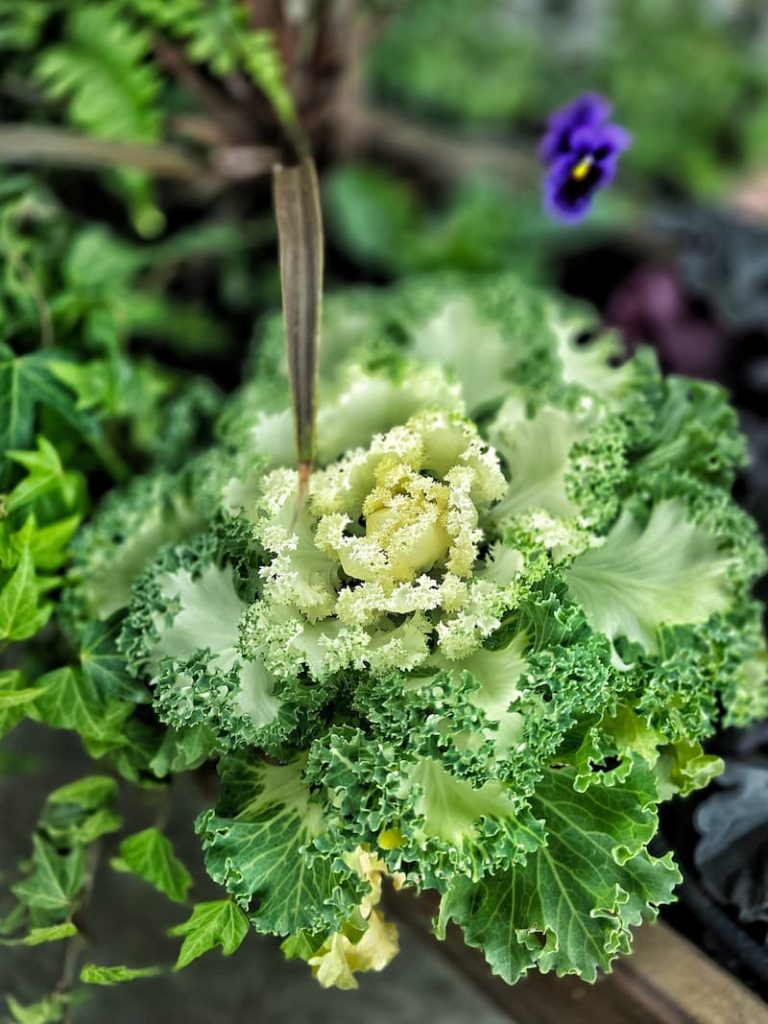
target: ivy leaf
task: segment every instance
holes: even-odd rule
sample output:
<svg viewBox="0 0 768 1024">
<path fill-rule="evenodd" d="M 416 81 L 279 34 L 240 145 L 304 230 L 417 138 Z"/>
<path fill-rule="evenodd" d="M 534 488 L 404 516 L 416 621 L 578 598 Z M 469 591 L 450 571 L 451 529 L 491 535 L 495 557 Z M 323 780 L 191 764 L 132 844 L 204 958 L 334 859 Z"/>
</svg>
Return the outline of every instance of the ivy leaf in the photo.
<svg viewBox="0 0 768 1024">
<path fill-rule="evenodd" d="M 138 703 L 147 703 L 150 699 L 150 692 L 127 671 L 124 658 L 117 649 L 116 640 L 122 625 L 121 615 L 116 615 L 105 621 L 95 620 L 89 624 L 84 633 L 80 654 L 81 666 L 86 676 L 100 693 L 116 699 Z"/>
<path fill-rule="evenodd" d="M 25 546 L 15 570 L 5 584 L 0 594 L 0 640 L 18 640 L 27 638 L 35 634 L 47 621 L 52 609 L 50 605 L 38 606 L 40 590 L 31 553 L 29 547 Z"/>
<path fill-rule="evenodd" d="M 76 407 L 76 397 L 52 372 L 51 366 L 64 357 L 53 350 L 39 351 L 19 356 L 6 344 L 0 342 L 0 453 L 28 448 L 33 438 L 36 407 L 42 405 L 55 412 L 72 430 L 89 443 L 113 473 L 121 473 L 122 466 L 116 465 L 116 458 L 105 443 L 98 420 Z M 4 485 L 8 475 L 7 467 L 0 479 L 0 485 Z"/>
<path fill-rule="evenodd" d="M 23 449 L 29 445 L 32 439 L 35 407 L 39 404 L 47 405 L 58 413 L 79 432 L 93 437 L 95 427 L 89 418 L 77 412 L 74 402 L 67 389 L 53 376 L 48 366 L 50 359 L 49 353 L 39 352 L 18 356 L 5 343 L 0 343 L 0 452 Z"/>
<path fill-rule="evenodd" d="M 55 917 L 67 917 L 71 912 L 73 904 L 85 882 L 84 848 L 78 846 L 66 854 L 60 854 L 47 842 L 35 834 L 33 841 L 32 871 L 29 876 L 12 887 L 12 891 L 21 902 L 31 909 L 38 910 Z"/>
<path fill-rule="evenodd" d="M 123 734 L 125 723 L 132 710 L 131 705 L 104 697 L 91 679 L 82 671 L 72 667 L 65 667 L 44 675 L 39 683 L 46 685 L 46 693 L 35 701 L 33 716 L 54 727 L 76 730 L 80 735 L 86 749 L 93 757 L 103 756 L 108 750 L 122 746 L 125 742 Z"/>
<path fill-rule="evenodd" d="M 110 966 L 91 964 L 85 964 L 80 973 L 80 980 L 84 983 L 105 986 L 110 986 L 128 981 L 157 976 L 163 970 L 159 967 L 130 968 L 123 965 Z"/>
<path fill-rule="evenodd" d="M 72 922 L 68 921 L 54 926 L 32 928 L 28 934 L 21 939 L 13 940 L 2 940 L 2 945 L 19 946 L 35 946 L 50 942 L 59 941 L 70 938 L 78 934 L 77 928 Z"/>
<path fill-rule="evenodd" d="M 64 1015 L 68 1000 L 68 996 L 64 995 L 51 996 L 36 1003 L 23 1006 L 11 995 L 6 997 L 12 1020 L 19 1024 L 56 1024 L 64 1020 Z"/>
<path fill-rule="evenodd" d="M 103 835 L 118 830 L 122 823 L 121 818 L 110 808 L 118 789 L 116 781 L 108 776 L 89 776 L 54 790 L 48 797 L 39 825 L 49 838 L 59 845 L 87 845 Z"/>
<path fill-rule="evenodd" d="M 42 686 L 32 687 L 26 687 L 24 678 L 20 673 L 14 670 L 0 672 L 0 737 L 4 732 L 5 716 L 10 716 L 32 702 L 38 697 L 45 693 L 46 687 Z M 23 711 L 19 712 L 23 718 Z"/>
<path fill-rule="evenodd" d="M 58 788 L 49 794 L 47 801 L 54 804 L 74 804 L 85 810 L 94 810 L 112 801 L 117 791 L 117 783 L 112 777 L 101 775 L 87 776 Z"/>
<path fill-rule="evenodd" d="M 174 854 L 172 844 L 157 828 L 151 827 L 128 838 L 122 842 L 119 849 L 121 860 L 112 863 L 119 869 L 127 870 L 149 883 L 173 901 L 185 902 L 192 878 L 185 866 Z"/>
<path fill-rule="evenodd" d="M 217 946 L 221 948 L 224 955 L 230 955 L 238 949 L 248 931 L 248 922 L 243 912 L 230 900 L 221 900 L 195 904 L 190 919 L 168 931 L 171 936 L 185 936 L 174 970 L 180 970 L 197 958 Z"/>
<path fill-rule="evenodd" d="M 67 559 L 66 547 L 80 524 L 82 517 L 80 512 L 44 526 L 38 526 L 32 517 L 25 523 L 25 527 L 14 536 L 13 541 L 23 532 L 26 534 L 25 541 L 38 569 L 53 570 L 58 569 Z"/>
<path fill-rule="evenodd" d="M 547 843 L 528 857 L 526 864 L 475 883 L 458 877 L 450 885 L 441 905 L 437 932 L 441 938 L 449 921 L 454 920 L 463 930 L 466 943 L 482 949 L 493 971 L 511 984 L 535 965 L 543 972 L 573 973 L 594 982 L 599 968 L 607 969 L 618 953 L 630 950 L 630 928 L 656 916 L 658 904 L 669 902 L 680 875 L 669 857 L 654 859 L 644 848 L 655 832 L 656 818 L 653 808 L 656 797 L 652 769 L 637 761 L 630 776 L 620 786 L 595 785 L 581 794 L 574 790 L 575 773 L 570 769 L 548 769 L 531 802 L 533 814 L 546 820 L 548 831 Z"/>
<path fill-rule="evenodd" d="M 162 778 L 168 775 L 195 769 L 206 760 L 210 758 L 217 745 L 216 736 L 208 726 L 198 725 L 179 731 L 171 728 L 167 728 L 149 766 L 155 775 Z"/>
<path fill-rule="evenodd" d="M 38 436 L 37 441 L 37 450 L 9 450 L 5 452 L 6 457 L 27 469 L 27 476 L 16 485 L 6 499 L 6 508 L 9 514 L 50 492 L 58 492 L 69 510 L 76 506 L 82 494 L 82 478 L 74 472 L 65 471 L 56 448 L 43 436 Z"/>
</svg>

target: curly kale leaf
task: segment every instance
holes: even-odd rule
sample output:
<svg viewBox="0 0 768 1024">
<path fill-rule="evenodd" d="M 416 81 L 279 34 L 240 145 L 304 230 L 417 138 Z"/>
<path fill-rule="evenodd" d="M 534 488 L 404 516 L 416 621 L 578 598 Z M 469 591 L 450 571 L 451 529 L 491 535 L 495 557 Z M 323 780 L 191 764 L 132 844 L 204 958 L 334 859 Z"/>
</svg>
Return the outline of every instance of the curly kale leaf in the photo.
<svg viewBox="0 0 768 1024">
<path fill-rule="evenodd" d="M 547 769 L 532 801 L 532 812 L 546 822 L 547 838 L 539 850 L 531 854 L 525 864 L 474 882 L 457 877 L 442 900 L 437 933 L 442 936 L 449 921 L 458 923 L 468 944 L 482 949 L 493 971 L 511 984 L 534 966 L 543 972 L 554 970 L 558 975 L 574 973 L 591 982 L 620 953 L 629 951 L 630 928 L 656 916 L 658 904 L 669 902 L 680 876 L 669 855 L 659 860 L 644 849 L 656 830 L 655 804 L 657 798 L 653 775 L 639 763 L 619 787 L 594 786 L 585 793 L 576 793 L 572 769 Z"/>
</svg>

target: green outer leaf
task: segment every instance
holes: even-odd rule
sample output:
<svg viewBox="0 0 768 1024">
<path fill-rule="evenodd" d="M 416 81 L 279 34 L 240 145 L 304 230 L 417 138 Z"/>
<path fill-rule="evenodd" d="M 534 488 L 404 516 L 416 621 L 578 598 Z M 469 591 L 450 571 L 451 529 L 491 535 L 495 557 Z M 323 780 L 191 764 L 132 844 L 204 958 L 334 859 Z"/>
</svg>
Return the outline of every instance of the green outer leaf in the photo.
<svg viewBox="0 0 768 1024">
<path fill-rule="evenodd" d="M 701 526 L 689 520 L 685 505 L 676 500 L 666 500 L 655 505 L 646 524 L 642 526 L 626 507 L 601 546 L 579 554 L 565 573 L 571 595 L 580 603 L 590 624 L 595 630 L 613 638 L 623 636 L 640 643 L 652 654 L 659 650 L 659 629 L 664 625 L 703 623 L 714 613 L 728 608 L 732 595 L 727 576 L 733 558 L 722 552 L 718 539 Z"/>
<path fill-rule="evenodd" d="M 302 851 L 310 845 L 322 827 L 322 806 L 311 797 L 309 787 L 302 778 L 303 762 L 295 761 L 287 765 L 271 765 L 251 760 L 232 758 L 222 764 L 223 794 L 217 812 L 207 811 L 198 819 L 197 830 L 202 837 L 207 871 L 213 880 L 222 884 L 243 905 L 251 905 L 255 896 L 259 902 L 249 914 L 250 921 L 259 931 L 285 935 L 303 928 L 313 932 L 337 927 L 361 899 L 351 871 L 346 875 L 334 865 L 335 856 L 307 855 Z"/>
<path fill-rule="evenodd" d="M 244 914 L 232 900 L 221 900 L 195 904 L 191 917 L 185 922 L 172 928 L 168 934 L 175 936 L 185 936 L 175 968 L 179 971 L 195 959 L 216 946 L 220 947 L 224 955 L 230 955 L 237 950 L 248 932 L 248 922 Z"/>
<path fill-rule="evenodd" d="M 89 963 L 84 965 L 80 973 L 80 980 L 84 983 L 105 986 L 109 986 L 128 981 L 156 976 L 162 972 L 162 968 L 154 966 L 139 968 L 130 968 L 123 965 L 108 966 Z"/>
<path fill-rule="evenodd" d="M 125 868 L 140 878 L 148 882 L 174 902 L 182 902 L 186 900 L 189 887 L 192 883 L 192 877 L 182 862 L 175 857 L 171 843 L 157 828 L 151 827 L 128 838 L 121 843 L 119 850 Z"/>
<path fill-rule="evenodd" d="M 535 965 L 543 972 L 572 973 L 594 982 L 598 968 L 607 969 L 617 954 L 630 950 L 630 927 L 641 924 L 643 917 L 654 919 L 658 904 L 669 902 L 680 876 L 669 856 L 662 859 L 653 858 L 644 847 L 656 830 L 656 818 L 653 808 L 656 797 L 652 771 L 637 761 L 630 776 L 619 785 L 594 785 L 581 794 L 574 791 L 575 772 L 570 769 L 548 769 L 531 802 L 533 812 L 544 819 L 549 833 L 546 845 L 529 857 L 526 865 L 475 883 L 456 878 L 442 901 L 437 931 L 441 938 L 450 919 L 460 925 L 468 944 L 482 949 L 493 971 L 511 984 Z"/>
</svg>

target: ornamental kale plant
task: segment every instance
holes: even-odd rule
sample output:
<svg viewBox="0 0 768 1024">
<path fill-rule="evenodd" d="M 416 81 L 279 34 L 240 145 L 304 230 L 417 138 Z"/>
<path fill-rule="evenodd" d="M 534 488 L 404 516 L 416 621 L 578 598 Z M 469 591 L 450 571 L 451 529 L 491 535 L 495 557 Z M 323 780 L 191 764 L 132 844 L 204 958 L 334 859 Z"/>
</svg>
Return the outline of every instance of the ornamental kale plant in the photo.
<svg viewBox="0 0 768 1024">
<path fill-rule="evenodd" d="M 438 937 L 453 920 L 509 984 L 533 968 L 592 979 L 630 946 L 630 929 L 671 899 L 680 874 L 670 856 L 651 853 L 658 803 L 706 784 L 721 766 L 700 744 L 719 724 L 741 724 L 766 712 L 765 647 L 751 585 L 766 563 L 753 522 L 731 500 L 730 487 L 745 450 L 724 394 L 716 385 L 662 377 L 649 350 L 621 363 L 611 335 L 586 343 L 590 313 L 562 305 L 505 277 L 484 282 L 448 278 L 413 282 L 389 291 L 339 293 L 326 306 L 320 374 L 316 464 L 305 501 L 299 502 L 280 320 L 268 324 L 249 378 L 223 411 L 216 447 L 173 473 L 143 478 L 112 496 L 79 536 L 67 615 L 72 641 L 83 646 L 96 630 L 110 637 L 112 664 L 121 666 L 123 729 L 136 729 L 150 707 L 166 728 L 151 741 L 143 772 L 157 777 L 218 759 L 220 799 L 196 821 L 208 872 L 229 898 L 197 906 L 184 926 L 181 966 L 215 944 L 232 953 L 250 927 L 282 937 L 285 955 L 306 960 L 323 986 L 355 987 L 355 972 L 382 969 L 397 952 L 397 934 L 381 908 L 382 885 L 439 894 Z"/>
<path fill-rule="evenodd" d="M 674 898 L 678 868 L 653 848 L 659 804 L 704 786 L 722 767 L 703 745 L 720 726 L 743 725 L 768 713 L 767 652 L 752 586 L 767 564 L 755 526 L 730 495 L 746 449 L 722 389 L 662 373 L 648 349 L 625 360 L 619 338 L 595 331 L 595 314 L 529 285 L 556 279 L 552 255 L 586 239 L 547 218 L 533 197 L 540 178 L 533 138 L 549 111 L 580 89 L 604 89 L 633 135 L 625 176 L 593 212 L 618 228 L 658 179 L 693 191 L 719 177 L 717 141 L 726 137 L 743 167 L 764 149 L 757 107 L 767 88 L 755 30 L 743 62 L 716 12 L 663 14 L 653 2 L 622 3 L 578 59 L 576 13 L 544 11 L 512 39 L 516 60 L 487 59 L 511 39 L 507 21 L 467 19 L 461 3 L 418 3 L 391 12 L 368 59 L 336 4 L 262 4 L 248 0 L 0 0 L 0 79 L 8 112 L 0 143 L 0 190 L 0 737 L 29 722 L 77 733 L 95 774 L 59 780 L 41 806 L 27 855 L 0 897 L 0 945 L 64 944 L 62 976 L 36 1004 L 6 1000 L 17 1024 L 68 1022 L 85 985 L 111 985 L 160 973 L 156 964 L 103 963 L 98 937 L 87 963 L 88 904 L 106 874 L 124 872 L 177 905 L 178 970 L 214 948 L 232 955 L 252 930 L 273 936 L 326 987 L 355 988 L 359 973 L 385 968 L 399 949 L 394 917 L 403 890 L 432 894 L 439 938 L 452 922 L 510 985 L 531 969 L 593 979 L 630 945 L 631 929 Z M 612 178 L 629 138 L 594 92 L 554 115 L 542 152 L 548 212 L 577 221 Z M 201 899 L 163 826 L 183 772 L 199 791 L 196 833 L 214 893 Z M 516 125 L 519 139 L 444 136 L 443 145 L 358 91 L 366 70 L 382 97 L 467 123 Z M 312 152 L 320 154 L 332 294 L 325 304 L 314 388 L 323 261 L 322 220 Z M 363 278 L 366 270 L 401 283 L 380 289 L 338 288 L 337 276 Z M 143 811 L 157 811 L 137 832 L 123 827 L 128 787 Z M 448 20 L 435 46 L 423 45 L 418 28 L 444 9 Z M 370 29 L 391 4 L 360 4 Z M 241 378 L 242 340 L 259 323 Z M 709 59 L 680 61 L 680 45 Z"/>
</svg>

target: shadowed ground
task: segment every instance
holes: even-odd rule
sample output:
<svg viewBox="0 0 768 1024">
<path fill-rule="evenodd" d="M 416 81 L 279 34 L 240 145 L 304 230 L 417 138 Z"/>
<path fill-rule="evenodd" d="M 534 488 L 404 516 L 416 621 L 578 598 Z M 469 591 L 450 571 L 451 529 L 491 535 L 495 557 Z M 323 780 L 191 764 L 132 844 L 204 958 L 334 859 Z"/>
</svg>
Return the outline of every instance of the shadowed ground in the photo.
<svg viewBox="0 0 768 1024">
<path fill-rule="evenodd" d="M 86 987 L 86 1000 L 73 1008 L 71 1024 L 166 1024 L 178 1020 L 190 1024 L 360 1024 L 420 1024 L 432 1020 L 441 1024 L 500 1024 L 508 1020 L 450 968 L 421 934 L 401 926 L 401 953 L 384 974 L 362 976 L 358 992 L 323 991 L 310 976 L 305 964 L 284 962 L 276 939 L 251 935 L 235 955 L 227 960 L 214 951 L 181 972 L 110 988 Z M 107 864 L 116 851 L 113 837 L 107 837 L 90 907 L 84 920 L 93 942 L 85 957 L 96 962 L 134 966 L 163 963 L 168 969 L 174 961 L 180 940 L 168 938 L 167 929 L 189 916 L 186 907 L 172 903 L 137 878 L 112 871 Z M 31 831 L 48 791 L 98 769 L 85 757 L 74 737 L 25 724 L 4 741 L 0 754 L 0 864 L 5 884 L 17 861 L 29 853 Z M 211 802 L 190 775 L 175 779 L 166 833 L 196 878 L 191 897 L 197 900 L 220 898 L 221 891 L 206 878 L 192 824 L 198 812 Z M 40 998 L 54 987 L 60 975 L 65 949 L 61 942 L 34 950 L 0 947 L 0 994 L 13 993 L 23 1004 Z M 152 824 L 157 812 L 157 795 L 131 795 L 119 808 L 132 832 Z"/>
</svg>

